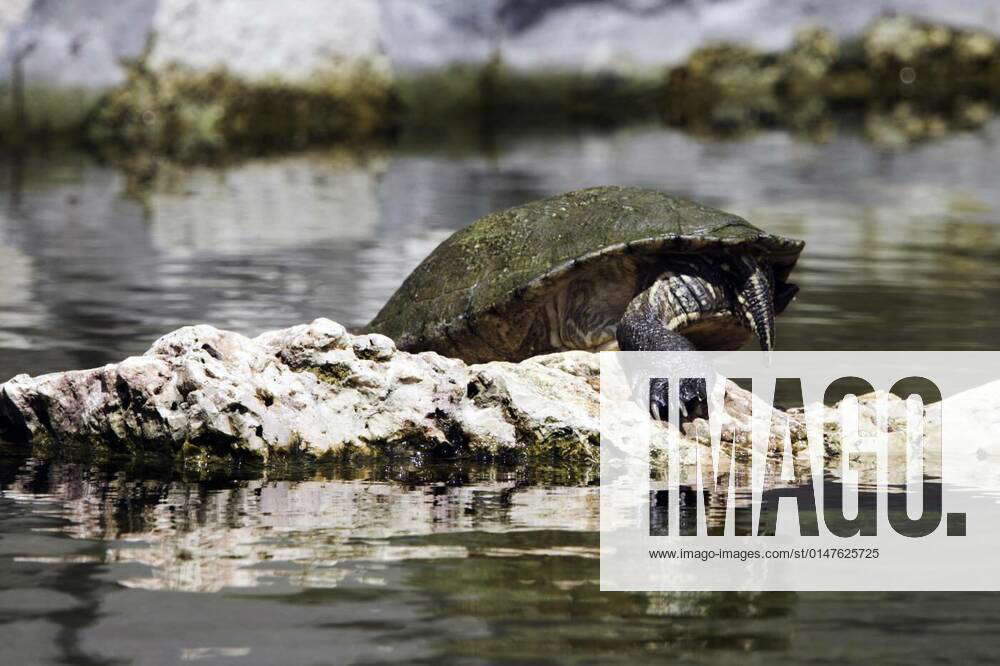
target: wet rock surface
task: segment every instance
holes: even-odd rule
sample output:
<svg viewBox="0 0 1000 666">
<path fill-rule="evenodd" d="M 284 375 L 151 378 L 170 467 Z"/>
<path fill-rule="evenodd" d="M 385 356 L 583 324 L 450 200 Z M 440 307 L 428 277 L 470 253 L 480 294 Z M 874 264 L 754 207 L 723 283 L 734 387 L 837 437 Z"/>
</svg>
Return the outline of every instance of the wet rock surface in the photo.
<svg viewBox="0 0 1000 666">
<path fill-rule="evenodd" d="M 562 462 L 597 462 L 600 442 L 600 366 L 597 354 L 573 351 L 533 357 L 519 363 L 495 362 L 472 365 L 431 352 L 413 354 L 397 350 L 392 340 L 379 334 L 355 335 L 326 318 L 308 324 L 267 332 L 253 338 L 203 325 L 182 328 L 158 339 L 145 354 L 99 368 L 31 377 L 21 374 L 0 386 L 0 439 L 32 445 L 34 453 L 45 456 L 82 449 L 86 453 L 152 453 L 206 460 L 247 454 L 267 460 L 271 456 L 300 453 L 315 457 L 333 454 L 501 457 L 509 455 Z M 793 428 L 792 440 L 804 446 L 805 436 L 796 421 L 758 401 L 734 384 L 727 385 L 720 439 L 738 451 L 748 451 L 751 408 L 765 409 Z M 709 450 L 709 424 L 704 418 L 683 424 L 686 439 Z M 666 424 L 656 423 L 658 442 L 666 442 Z M 636 405 L 631 417 L 645 413 Z"/>
<path fill-rule="evenodd" d="M 149 451 L 191 457 L 248 453 L 266 459 L 275 452 L 302 452 L 316 456 L 344 452 L 555 456 L 562 460 L 594 460 L 599 442 L 597 357 L 580 351 L 534 358 L 518 364 L 496 362 L 472 366 L 433 353 L 411 354 L 397 351 L 391 339 L 377 335 L 352 335 L 331 320 L 319 319 L 310 324 L 266 333 L 252 339 L 208 326 L 184 327 L 158 340 L 146 354 L 100 368 L 32 377 L 21 374 L 0 387 L 0 435 L 7 440 L 31 442 L 38 451 L 80 446 L 126 452 Z"/>
<path fill-rule="evenodd" d="M 31 445 L 34 455 L 47 456 L 70 452 L 90 454 L 157 454 L 205 462 L 244 456 L 265 460 L 297 453 L 311 457 L 364 455 L 505 458 L 592 464 L 598 460 L 601 436 L 601 369 L 598 355 L 580 350 L 534 357 L 518 363 L 494 362 L 472 365 L 431 352 L 413 354 L 397 350 L 392 340 L 379 334 L 354 335 L 326 318 L 308 324 L 267 332 L 253 338 L 205 325 L 184 327 L 158 339 L 146 353 L 98 368 L 32 377 L 20 374 L 0 386 L 0 440 Z M 841 431 L 840 403 L 779 410 L 730 381 L 709 397 L 716 430 L 705 417 L 683 422 L 679 464 L 705 463 L 712 454 L 713 437 L 722 444 L 719 470 L 747 462 L 755 444 L 779 459 L 788 446 L 796 465 L 809 463 L 809 433 L 821 436 L 823 459 L 852 456 L 885 433 L 889 460 L 904 460 L 918 438 L 931 447 L 941 447 L 942 404 L 950 404 L 951 429 L 987 426 L 1000 433 L 998 386 L 987 386 L 950 397 L 946 403 L 912 403 L 883 390 L 856 397 L 857 430 Z M 643 409 L 628 398 L 608 414 L 608 433 L 646 418 Z M 655 421 L 652 436 L 654 460 L 668 463 L 667 424 Z M 764 417 L 769 436 L 756 444 L 751 438 L 755 420 Z M 908 410 L 922 422 L 922 431 L 907 431 Z M 971 451 L 969 460 L 991 455 L 990 451 Z M 614 377 L 605 388 L 609 397 L 617 391 Z"/>
</svg>

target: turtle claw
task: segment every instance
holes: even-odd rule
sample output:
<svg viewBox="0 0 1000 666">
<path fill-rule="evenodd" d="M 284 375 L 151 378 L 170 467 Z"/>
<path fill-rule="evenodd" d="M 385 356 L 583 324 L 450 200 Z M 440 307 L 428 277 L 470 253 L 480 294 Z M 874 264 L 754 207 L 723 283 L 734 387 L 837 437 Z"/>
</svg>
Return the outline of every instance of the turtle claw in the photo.
<svg viewBox="0 0 1000 666">
<path fill-rule="evenodd" d="M 707 418 L 708 414 L 706 383 L 703 378 L 685 378 L 680 380 L 679 387 L 679 400 L 680 422 L 684 423 L 699 418 Z M 649 411 L 652 419 L 669 422 L 669 380 L 664 378 L 655 378 L 650 380 L 649 389 Z"/>
</svg>

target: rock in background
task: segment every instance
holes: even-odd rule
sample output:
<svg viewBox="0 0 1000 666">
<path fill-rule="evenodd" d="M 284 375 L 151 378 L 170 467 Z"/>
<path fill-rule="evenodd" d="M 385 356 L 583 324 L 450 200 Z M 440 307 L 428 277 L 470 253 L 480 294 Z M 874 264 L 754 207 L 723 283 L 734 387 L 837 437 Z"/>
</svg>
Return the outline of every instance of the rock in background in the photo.
<svg viewBox="0 0 1000 666">
<path fill-rule="evenodd" d="M 834 3 L 803 0 L 449 0 L 302 0 L 286 4 L 261 0 L 87 0 L 8 0 L 0 10 L 0 131 L 5 137 L 35 133 L 76 132 L 97 107 L 106 114 L 98 128 L 121 127 L 124 141 L 139 134 L 155 149 L 183 137 L 179 152 L 203 150 L 221 141 L 266 143 L 278 137 L 286 144 L 382 130 L 392 109 L 391 79 L 461 66 L 479 67 L 499 62 L 515 71 L 537 75 L 616 75 L 634 78 L 657 77 L 664 66 L 677 64 L 705 45 L 726 42 L 764 51 L 787 50 L 801 27 L 822 26 L 839 39 L 855 35 L 878 16 L 894 12 L 1000 33 L 1000 11 L 992 0 L 845 0 Z M 451 80 L 434 94 L 474 95 L 481 78 Z M 534 96 L 519 83 L 511 88 Z M 126 88 L 108 100 L 103 95 Z M 91 139 L 108 140 L 100 131 Z"/>
<path fill-rule="evenodd" d="M 395 67 L 401 71 L 440 68 L 455 64 L 483 63 L 495 56 L 517 70 L 646 73 L 681 62 L 698 48 L 713 43 L 730 42 L 765 51 L 787 50 L 800 28 L 825 27 L 840 39 L 856 36 L 875 19 L 886 14 L 908 14 L 932 21 L 1000 33 L 1000 8 L 990 0 L 839 0 L 833 3 L 805 0 L 479 0 L 381 0 L 384 46 Z"/>
<path fill-rule="evenodd" d="M 90 0 L 83 2 L 56 0 L 36 0 L 32 2 L 14 1 L 4 3 L 0 40 L 0 133 L 59 132 L 73 129 L 80 125 L 106 92 L 123 83 L 126 77 L 125 63 L 140 58 L 148 42 L 157 0 Z"/>
<path fill-rule="evenodd" d="M 296 124 L 304 139 L 328 138 L 350 120 L 352 129 L 371 121 L 356 116 L 366 114 L 368 103 L 382 110 L 389 66 L 382 50 L 378 4 L 366 0 L 298 0 L 293 3 L 275 3 L 264 0 L 230 0 L 222 3 L 197 0 L 38 0 L 0 23 L 8 28 L 0 36 L 0 133 L 19 134 L 74 132 L 98 109 L 105 114 L 104 122 L 94 123 L 99 129 L 120 123 L 124 135 L 144 133 L 152 143 L 179 135 L 195 145 L 222 139 L 264 141 L 275 132 L 290 133 L 289 127 L 266 127 L 264 121 Z"/>
</svg>

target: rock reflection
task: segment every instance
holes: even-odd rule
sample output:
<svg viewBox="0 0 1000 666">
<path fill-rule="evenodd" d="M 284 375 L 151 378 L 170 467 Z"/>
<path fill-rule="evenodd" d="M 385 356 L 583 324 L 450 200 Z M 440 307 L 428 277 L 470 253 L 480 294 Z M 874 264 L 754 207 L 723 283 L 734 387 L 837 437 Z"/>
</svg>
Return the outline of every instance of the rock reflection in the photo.
<svg viewBox="0 0 1000 666">
<path fill-rule="evenodd" d="M 1000 162 L 1000 123 L 994 119 L 975 132 L 957 132 L 928 143 L 891 150 L 879 149 L 856 132 L 837 132 L 824 143 L 805 143 L 786 131 L 763 130 L 738 141 L 706 140 L 659 126 L 633 126 L 606 132 L 505 136 L 502 151 L 401 145 L 387 152 L 322 151 L 183 170 L 164 162 L 138 173 L 119 170 L 75 153 L 29 153 L 0 160 L 0 253 L 6 272 L 0 287 L 2 303 L 14 303 L 0 327 L 0 376 L 96 366 L 144 351 L 160 334 L 199 321 L 251 335 L 324 316 L 352 326 L 367 323 L 413 268 L 448 234 L 487 212 L 578 187 L 611 183 L 657 187 L 739 213 L 765 229 L 806 240 L 808 248 L 796 270 L 802 295 L 782 319 L 779 344 L 782 349 L 990 349 L 1000 330 L 990 318 L 973 318 L 997 293 L 996 219 L 1000 204 L 993 165 Z"/>
<path fill-rule="evenodd" d="M 374 238 L 378 222 L 377 177 L 385 169 L 385 160 L 377 156 L 334 150 L 323 152 L 245 162 L 223 170 L 206 167 L 183 168 L 163 162 L 155 176 L 140 193 L 146 201 L 150 217 L 149 223 L 153 244 L 162 251 L 182 254 L 205 252 L 224 254 L 242 254 L 300 247 L 316 243 L 351 244 Z"/>
<path fill-rule="evenodd" d="M 293 480 L 187 481 L 136 469 L 115 471 L 30 460 L 5 482 L 0 498 L 11 516 L 45 515 L 45 522 L 0 521 L 0 538 L 16 556 L 13 567 L 34 567 L 78 581 L 81 567 L 90 567 L 99 580 L 99 609 L 81 639 L 94 654 L 104 654 L 107 637 L 128 635 L 137 612 L 152 626 L 178 627 L 178 635 L 166 633 L 157 648 L 165 656 L 217 643 L 219 630 L 241 639 L 220 644 L 246 645 L 255 660 L 280 661 L 273 644 L 276 635 L 309 649 L 350 644 L 354 650 L 383 655 L 382 647 L 404 660 L 429 652 L 442 661 L 512 659 L 528 662 L 594 660 L 634 663 L 637 658 L 709 651 L 724 663 L 739 663 L 748 651 L 795 650 L 786 624 L 799 602 L 796 595 L 780 593 L 601 593 L 599 585 L 598 489 L 590 484 L 594 479 L 553 470 L 452 465 L 289 474 Z M 6 576 L 11 560 L 0 556 L 0 592 L 17 577 Z M 127 649 L 148 654 L 146 644 L 130 643 Z"/>
<path fill-rule="evenodd" d="M 45 310 L 42 304 L 34 303 L 31 297 L 30 287 L 34 278 L 30 259 L 15 248 L 5 244 L 2 231 L 4 224 L 0 219 L 0 265 L 3 269 L 0 273 L 0 308 L 4 313 L 4 325 L 0 332 L 0 348 L 19 349 L 29 349 L 33 343 L 31 332 L 43 325 Z"/>
<path fill-rule="evenodd" d="M 346 561 L 385 562 L 403 560 L 484 556 L 515 557 L 519 555 L 597 557 L 597 538 L 567 543 L 561 538 L 490 539 L 490 532 L 581 532 L 594 534 L 598 528 L 597 487 L 519 486 L 513 475 L 485 472 L 464 485 L 409 486 L 391 481 L 339 480 L 270 481 L 261 479 L 220 485 L 178 481 L 129 480 L 121 473 L 107 480 L 75 466 L 36 464 L 27 466 L 3 494 L 14 499 L 46 498 L 59 500 L 68 523 L 64 531 L 75 538 L 106 541 L 106 562 L 143 564 L 152 568 L 150 575 L 126 579 L 124 585 L 149 589 L 216 591 L 229 587 L 256 587 L 280 576 L 304 587 L 335 587 L 351 568 L 337 566 Z M 440 536 L 459 533 L 461 538 L 440 540 Z"/>
</svg>

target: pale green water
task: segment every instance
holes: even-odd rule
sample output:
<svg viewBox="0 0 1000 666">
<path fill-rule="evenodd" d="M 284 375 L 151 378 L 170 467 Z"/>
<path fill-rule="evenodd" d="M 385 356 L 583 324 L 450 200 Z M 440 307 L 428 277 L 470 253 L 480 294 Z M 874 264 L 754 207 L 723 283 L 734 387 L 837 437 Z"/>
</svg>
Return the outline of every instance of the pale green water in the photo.
<svg viewBox="0 0 1000 666">
<path fill-rule="evenodd" d="M 677 192 L 747 215 L 758 226 L 808 240 L 797 274 L 801 297 L 778 322 L 778 345 L 785 349 L 993 349 L 1000 336 L 1000 189 L 1000 124 L 905 148 L 881 150 L 848 133 L 816 145 L 774 131 L 731 142 L 710 142 L 660 128 L 510 139 L 503 151 L 404 150 L 358 155 L 332 151 L 246 162 L 224 170 L 164 168 L 146 185 L 78 153 L 36 153 L 0 162 L 0 381 L 16 374 L 94 366 L 144 351 L 156 337 L 178 326 L 202 321 L 250 334 L 326 316 L 346 324 L 363 324 L 426 253 L 447 234 L 488 211 L 575 187 L 611 183 L 648 185 Z M 523 469 L 368 470 L 311 472 L 298 480 L 186 481 L 153 471 L 115 472 L 10 459 L 0 462 L 0 642 L 4 662 L 141 663 L 366 663 L 412 661 L 630 663 L 649 657 L 692 663 L 962 663 L 994 661 L 1000 612 L 994 595 L 605 595 L 598 591 L 596 488 L 585 474 L 538 473 Z"/>
</svg>

